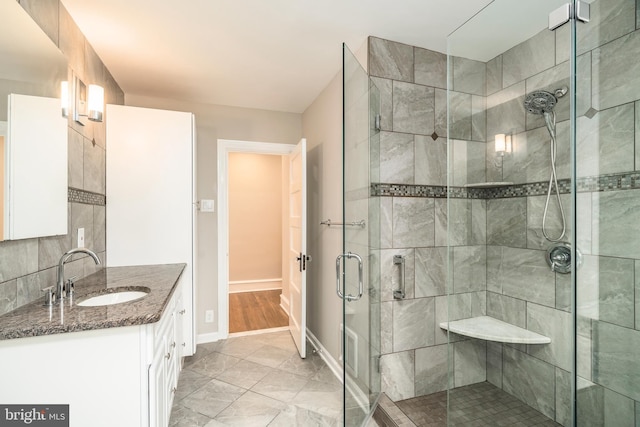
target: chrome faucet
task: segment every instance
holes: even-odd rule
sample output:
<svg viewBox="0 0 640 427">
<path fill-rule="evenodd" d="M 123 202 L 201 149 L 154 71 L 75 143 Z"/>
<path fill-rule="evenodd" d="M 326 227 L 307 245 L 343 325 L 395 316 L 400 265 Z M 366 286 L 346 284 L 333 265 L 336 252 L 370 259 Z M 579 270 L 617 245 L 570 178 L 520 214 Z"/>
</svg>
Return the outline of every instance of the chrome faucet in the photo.
<svg viewBox="0 0 640 427">
<path fill-rule="evenodd" d="M 98 256 L 92 251 L 86 248 L 74 248 L 64 253 L 60 259 L 58 266 L 57 275 L 56 300 L 60 301 L 66 296 L 70 296 L 71 290 L 71 285 L 69 285 L 69 288 L 65 290 L 64 277 L 64 266 L 68 259 L 75 254 L 84 253 L 92 257 L 96 265 L 100 265 L 100 260 Z"/>
</svg>

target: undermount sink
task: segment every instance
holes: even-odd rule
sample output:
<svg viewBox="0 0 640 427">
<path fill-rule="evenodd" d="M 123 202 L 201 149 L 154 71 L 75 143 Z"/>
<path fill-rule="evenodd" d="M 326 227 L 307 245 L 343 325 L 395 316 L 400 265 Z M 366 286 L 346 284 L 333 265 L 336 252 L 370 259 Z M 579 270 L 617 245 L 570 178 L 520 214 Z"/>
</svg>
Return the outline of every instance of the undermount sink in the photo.
<svg viewBox="0 0 640 427">
<path fill-rule="evenodd" d="M 144 297 L 149 293 L 148 287 L 147 289 L 137 290 L 126 289 L 113 291 L 106 293 L 104 293 L 81 300 L 81 301 L 75 304 L 78 306 L 89 307 L 111 305 L 134 301 Z"/>
</svg>

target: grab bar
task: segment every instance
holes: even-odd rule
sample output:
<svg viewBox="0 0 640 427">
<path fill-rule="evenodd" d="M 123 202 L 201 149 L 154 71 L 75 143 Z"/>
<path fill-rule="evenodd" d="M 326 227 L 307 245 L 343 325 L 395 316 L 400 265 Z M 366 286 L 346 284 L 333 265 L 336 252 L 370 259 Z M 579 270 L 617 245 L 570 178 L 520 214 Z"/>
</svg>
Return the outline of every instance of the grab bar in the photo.
<svg viewBox="0 0 640 427">
<path fill-rule="evenodd" d="M 405 299 L 405 257 L 402 255 L 394 255 L 393 260 L 393 265 L 400 265 L 400 285 L 398 290 L 393 290 L 393 295 L 394 299 Z"/>
<path fill-rule="evenodd" d="M 348 222 L 344 223 L 340 222 L 334 222 L 330 219 L 326 219 L 328 220 L 321 221 L 319 225 L 325 225 L 330 227 L 333 226 L 340 226 L 344 225 L 349 226 L 354 226 L 358 227 L 365 228 L 366 224 L 366 221 L 364 220 Z"/>
<path fill-rule="evenodd" d="M 364 292 L 363 277 L 363 264 L 362 259 L 359 255 L 354 253 L 349 252 L 346 254 L 341 254 L 337 256 L 336 261 L 336 291 L 338 296 L 342 299 L 349 301 L 354 301 L 358 300 L 362 297 Z M 357 259 L 358 263 L 358 296 L 348 295 L 344 295 L 342 291 L 341 282 L 341 276 L 343 275 L 341 269 L 341 258 L 345 258 L 349 259 L 353 258 Z"/>
</svg>

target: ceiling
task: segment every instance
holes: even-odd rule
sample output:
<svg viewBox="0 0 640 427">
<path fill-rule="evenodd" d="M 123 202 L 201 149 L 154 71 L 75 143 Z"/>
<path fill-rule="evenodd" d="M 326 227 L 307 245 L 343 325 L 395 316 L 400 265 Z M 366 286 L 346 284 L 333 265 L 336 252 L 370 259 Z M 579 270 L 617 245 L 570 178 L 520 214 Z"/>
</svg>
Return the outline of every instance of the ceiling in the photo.
<svg viewBox="0 0 640 427">
<path fill-rule="evenodd" d="M 345 41 L 352 50 L 358 50 L 370 35 L 443 52 L 447 49 L 446 36 L 492 1 L 490 0 L 247 0 L 61 0 L 64 5 L 121 87 L 125 93 L 203 103 L 301 113 L 308 107 L 341 68 L 341 43 Z"/>
</svg>

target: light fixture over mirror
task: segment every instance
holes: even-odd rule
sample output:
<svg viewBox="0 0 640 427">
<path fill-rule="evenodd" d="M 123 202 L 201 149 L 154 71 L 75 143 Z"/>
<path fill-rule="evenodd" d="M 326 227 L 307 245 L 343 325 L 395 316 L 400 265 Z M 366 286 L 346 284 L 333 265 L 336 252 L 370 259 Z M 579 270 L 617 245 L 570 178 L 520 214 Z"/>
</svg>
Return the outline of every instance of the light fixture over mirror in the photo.
<svg viewBox="0 0 640 427">
<path fill-rule="evenodd" d="M 90 120 L 96 122 L 102 122 L 104 109 L 104 90 L 101 86 L 91 84 L 88 88 L 82 80 L 78 76 L 74 76 L 74 120 L 81 125 L 85 124 L 82 119 L 82 117 L 86 117 Z"/>
</svg>

